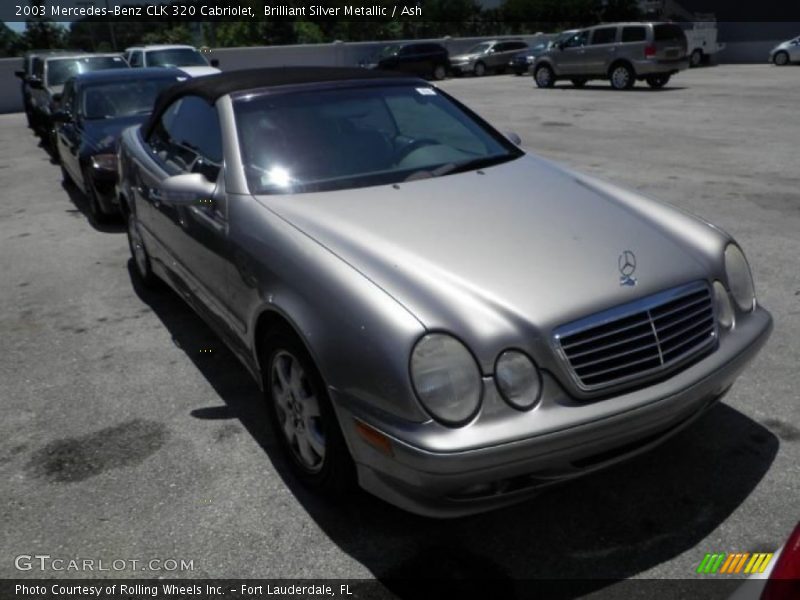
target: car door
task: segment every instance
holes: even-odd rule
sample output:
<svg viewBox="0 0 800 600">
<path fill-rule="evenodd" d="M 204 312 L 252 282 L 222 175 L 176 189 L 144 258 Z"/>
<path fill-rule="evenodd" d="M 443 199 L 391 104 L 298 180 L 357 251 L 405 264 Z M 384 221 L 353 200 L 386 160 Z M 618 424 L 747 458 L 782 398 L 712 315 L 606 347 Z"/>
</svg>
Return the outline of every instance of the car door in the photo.
<svg viewBox="0 0 800 600">
<path fill-rule="evenodd" d="M 421 46 L 417 44 L 402 47 L 398 55 L 399 60 L 398 69 L 401 71 L 417 75 L 422 75 L 425 69 L 425 55 Z"/>
<path fill-rule="evenodd" d="M 557 72 L 560 75 L 568 75 L 585 74 L 587 69 L 586 58 L 586 48 L 590 34 L 590 30 L 584 30 L 576 33 L 564 42 L 560 51 L 554 54 L 554 58 Z"/>
<path fill-rule="evenodd" d="M 600 27 L 593 30 L 585 54 L 586 74 L 604 76 L 607 72 L 610 65 L 616 53 L 617 47 L 617 37 L 618 27 L 614 26 L 608 27 Z"/>
<path fill-rule="evenodd" d="M 643 25 L 628 25 L 621 28 L 620 42 L 616 53 L 620 56 L 632 60 L 639 60 L 645 56 L 645 49 L 647 46 L 647 28 Z"/>
<path fill-rule="evenodd" d="M 163 113 L 146 140 L 149 162 L 141 171 L 141 180 L 138 184 L 141 202 L 136 205 L 144 208 L 139 217 L 141 224 L 158 247 L 159 258 L 174 278 L 172 284 L 217 326 L 230 325 L 232 316 L 227 301 L 227 265 L 229 261 L 229 251 L 221 126 L 216 108 L 200 97 L 188 95 L 178 99 Z M 166 179 L 172 176 L 191 173 L 200 174 L 215 187 L 213 193 L 189 198 L 183 193 L 170 191 L 165 185 Z"/>
<path fill-rule="evenodd" d="M 56 131 L 59 159 L 63 167 L 76 182 L 82 182 L 82 177 L 79 159 L 79 154 L 82 135 L 82 116 L 79 116 L 79 100 L 76 96 L 75 80 L 71 79 L 65 83 L 60 104 L 60 110 L 69 118 L 56 126 Z"/>
</svg>

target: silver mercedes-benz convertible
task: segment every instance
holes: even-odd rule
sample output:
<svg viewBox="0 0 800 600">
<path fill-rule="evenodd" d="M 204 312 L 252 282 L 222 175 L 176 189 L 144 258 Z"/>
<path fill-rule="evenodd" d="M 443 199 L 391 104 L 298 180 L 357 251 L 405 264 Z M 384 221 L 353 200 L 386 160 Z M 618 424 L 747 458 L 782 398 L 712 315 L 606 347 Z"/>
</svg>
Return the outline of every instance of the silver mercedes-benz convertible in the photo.
<svg viewBox="0 0 800 600">
<path fill-rule="evenodd" d="M 119 197 L 125 214 L 135 274 L 145 285 L 164 280 L 210 323 L 263 387 L 278 437 L 298 478 L 319 491 L 340 494 L 354 483 L 403 509 L 430 516 L 458 516 L 518 501 L 553 483 L 597 470 L 654 447 L 710 409 L 769 338 L 771 315 L 757 304 L 750 270 L 742 250 L 728 234 L 696 217 L 528 154 L 470 110 L 431 83 L 401 75 L 357 69 L 295 67 L 232 72 L 187 81 L 163 92 L 148 123 L 125 131 L 119 151 Z"/>
</svg>

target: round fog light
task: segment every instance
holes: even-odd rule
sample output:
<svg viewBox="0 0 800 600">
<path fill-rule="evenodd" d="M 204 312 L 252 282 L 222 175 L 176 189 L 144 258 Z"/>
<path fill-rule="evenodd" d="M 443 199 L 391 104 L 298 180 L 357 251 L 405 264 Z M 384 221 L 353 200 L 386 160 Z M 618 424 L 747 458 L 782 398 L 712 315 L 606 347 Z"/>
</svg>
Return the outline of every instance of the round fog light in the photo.
<svg viewBox="0 0 800 600">
<path fill-rule="evenodd" d="M 500 355 L 497 361 L 495 371 L 495 377 L 499 391 L 505 400 L 516 409 L 525 410 L 532 408 L 538 400 L 542 389 L 542 385 L 539 371 L 531 359 L 521 352 L 513 350 L 507 350 Z"/>
</svg>

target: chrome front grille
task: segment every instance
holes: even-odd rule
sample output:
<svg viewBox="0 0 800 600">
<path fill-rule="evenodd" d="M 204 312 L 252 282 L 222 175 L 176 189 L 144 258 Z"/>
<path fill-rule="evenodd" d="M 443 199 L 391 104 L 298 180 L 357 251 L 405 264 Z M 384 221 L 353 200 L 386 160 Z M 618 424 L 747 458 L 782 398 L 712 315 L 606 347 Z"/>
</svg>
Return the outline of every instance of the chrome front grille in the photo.
<svg viewBox="0 0 800 600">
<path fill-rule="evenodd" d="M 711 291 L 706 282 L 698 282 L 657 294 L 559 327 L 554 333 L 556 347 L 577 386 L 584 391 L 592 391 L 629 384 L 633 384 L 657 377 L 674 370 L 715 347 L 717 338 L 716 322 Z"/>
</svg>

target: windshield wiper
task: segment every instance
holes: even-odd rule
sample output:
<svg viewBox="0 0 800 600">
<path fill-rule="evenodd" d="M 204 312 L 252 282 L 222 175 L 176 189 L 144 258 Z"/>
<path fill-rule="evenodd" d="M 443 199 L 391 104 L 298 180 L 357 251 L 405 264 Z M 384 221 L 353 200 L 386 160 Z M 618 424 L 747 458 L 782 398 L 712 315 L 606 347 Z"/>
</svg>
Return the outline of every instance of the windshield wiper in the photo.
<svg viewBox="0 0 800 600">
<path fill-rule="evenodd" d="M 506 162 L 516 157 L 511 154 L 506 155 L 483 157 L 476 158 L 461 162 L 455 163 L 449 163 L 441 166 L 431 171 L 432 175 L 436 177 L 454 173 L 459 173 L 482 168 L 492 166 Z"/>
</svg>

